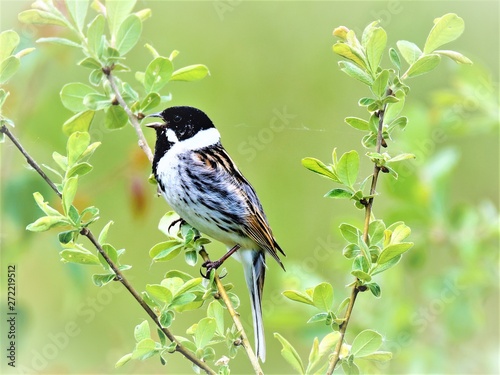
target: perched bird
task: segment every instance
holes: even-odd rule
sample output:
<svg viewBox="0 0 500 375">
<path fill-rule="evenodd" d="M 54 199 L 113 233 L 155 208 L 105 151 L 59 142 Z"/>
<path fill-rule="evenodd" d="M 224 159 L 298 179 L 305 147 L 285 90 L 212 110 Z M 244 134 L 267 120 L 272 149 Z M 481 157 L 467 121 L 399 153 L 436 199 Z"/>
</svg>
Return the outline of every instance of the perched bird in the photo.
<svg viewBox="0 0 500 375">
<path fill-rule="evenodd" d="M 236 166 L 220 142 L 220 134 L 208 116 L 201 110 L 187 106 L 169 107 L 160 113 L 147 116 L 161 118 L 163 122 L 146 125 L 156 130 L 157 137 L 152 169 L 161 193 L 169 204 L 183 220 L 203 233 L 227 245 L 229 255 L 233 254 L 243 265 L 245 277 L 251 300 L 256 353 L 265 362 L 265 344 L 261 304 L 266 268 L 265 255 L 269 254 L 284 268 L 278 256 L 278 251 L 285 255 L 274 238 L 261 204 L 253 188 Z M 214 269 L 222 262 L 214 262 Z M 225 260 L 226 256 L 220 259 Z"/>
</svg>

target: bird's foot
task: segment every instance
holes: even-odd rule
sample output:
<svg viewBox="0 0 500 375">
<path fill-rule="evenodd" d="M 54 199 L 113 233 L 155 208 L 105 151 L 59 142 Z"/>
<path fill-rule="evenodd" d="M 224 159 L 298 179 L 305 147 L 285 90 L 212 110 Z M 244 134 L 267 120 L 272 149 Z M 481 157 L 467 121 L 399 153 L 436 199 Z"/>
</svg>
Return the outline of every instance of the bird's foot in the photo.
<svg viewBox="0 0 500 375">
<path fill-rule="evenodd" d="M 205 274 L 204 275 L 202 271 L 200 268 L 200 273 L 202 277 L 206 279 L 210 279 L 210 273 L 214 270 L 218 269 L 222 264 L 223 263 L 220 259 L 215 261 L 209 261 L 211 260 L 205 261 L 201 266 L 207 270 Z"/>
</svg>

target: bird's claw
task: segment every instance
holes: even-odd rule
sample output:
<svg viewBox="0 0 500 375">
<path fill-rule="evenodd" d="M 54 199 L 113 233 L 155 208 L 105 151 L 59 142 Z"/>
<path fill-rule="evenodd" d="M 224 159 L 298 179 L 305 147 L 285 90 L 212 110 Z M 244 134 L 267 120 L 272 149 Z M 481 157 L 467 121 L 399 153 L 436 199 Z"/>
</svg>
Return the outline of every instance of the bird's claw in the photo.
<svg viewBox="0 0 500 375">
<path fill-rule="evenodd" d="M 181 218 L 177 218 L 179 219 L 174 220 L 169 226 L 167 230 L 169 232 L 172 227 L 178 223 L 180 223 L 180 227 L 181 226 L 187 222 L 183 219 Z"/>
<path fill-rule="evenodd" d="M 203 278 L 208 279 L 210 279 L 210 274 L 212 270 L 215 270 L 219 268 L 222 263 L 220 260 L 213 261 L 207 260 L 209 261 L 205 261 L 202 265 L 202 267 L 207 269 L 206 275 L 205 273 L 204 275 L 201 269 L 200 270 L 200 274 Z"/>
</svg>

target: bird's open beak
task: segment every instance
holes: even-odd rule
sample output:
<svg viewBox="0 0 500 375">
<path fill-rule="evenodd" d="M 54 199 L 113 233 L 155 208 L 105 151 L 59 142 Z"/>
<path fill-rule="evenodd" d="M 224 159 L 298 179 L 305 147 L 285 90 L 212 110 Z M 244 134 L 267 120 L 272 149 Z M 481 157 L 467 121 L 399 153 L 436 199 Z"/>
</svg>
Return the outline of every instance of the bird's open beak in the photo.
<svg viewBox="0 0 500 375">
<path fill-rule="evenodd" d="M 146 127 L 154 128 L 155 129 L 162 128 L 166 126 L 166 123 L 164 122 L 153 122 L 155 123 L 147 124 Z M 162 118 L 160 111 L 159 113 L 154 113 L 146 116 L 146 118 L 155 117 Z"/>
</svg>

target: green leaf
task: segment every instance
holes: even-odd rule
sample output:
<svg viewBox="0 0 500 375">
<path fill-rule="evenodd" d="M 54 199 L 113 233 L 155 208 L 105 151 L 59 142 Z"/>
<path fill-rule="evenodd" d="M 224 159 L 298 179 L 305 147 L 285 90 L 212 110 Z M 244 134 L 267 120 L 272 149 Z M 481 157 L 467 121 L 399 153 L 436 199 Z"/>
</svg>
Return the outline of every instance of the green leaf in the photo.
<svg viewBox="0 0 500 375">
<path fill-rule="evenodd" d="M 367 273 L 360 270 L 354 270 L 350 272 L 352 273 L 351 274 L 360 280 L 364 282 L 370 282 L 372 279 L 371 275 L 370 275 Z"/>
<path fill-rule="evenodd" d="M 59 242 L 64 245 L 65 244 L 67 244 L 73 241 L 75 233 L 79 233 L 77 232 L 79 231 L 72 230 L 68 231 L 60 232 L 58 235 Z"/>
<path fill-rule="evenodd" d="M 332 198 L 337 199 L 349 199 L 353 196 L 352 192 L 342 188 L 334 188 L 325 194 L 324 197 Z"/>
<path fill-rule="evenodd" d="M 311 317 L 307 322 L 308 323 L 324 322 L 328 317 L 330 315 L 326 312 L 320 312 L 322 313 L 318 313 Z"/>
<path fill-rule="evenodd" d="M 54 227 L 65 225 L 69 225 L 69 222 L 64 217 L 60 216 L 45 216 L 38 219 L 34 222 L 28 225 L 25 229 L 34 232 L 39 232 L 46 231 Z"/>
<path fill-rule="evenodd" d="M 143 322 L 138 325 L 134 328 L 134 337 L 137 343 L 145 339 L 151 338 L 150 326 L 147 320 L 144 320 Z"/>
<path fill-rule="evenodd" d="M 92 71 L 89 76 L 89 82 L 94 86 L 98 87 L 103 79 L 104 78 L 104 74 L 102 70 L 103 69 L 96 69 Z"/>
<path fill-rule="evenodd" d="M 377 261 L 378 264 L 383 264 L 400 255 L 409 250 L 413 245 L 413 243 L 407 242 L 402 242 L 404 243 L 393 244 L 388 246 L 383 249 Z"/>
<path fill-rule="evenodd" d="M 132 359 L 137 359 L 144 360 L 156 354 L 156 347 L 155 343 L 152 339 L 148 338 L 147 338 L 143 340 L 142 340 L 137 343 L 135 348 L 132 354 Z"/>
<path fill-rule="evenodd" d="M 351 225 L 346 223 L 342 223 L 339 227 L 340 230 L 342 235 L 347 242 L 357 244 L 362 235 L 360 230 L 355 227 Z"/>
<path fill-rule="evenodd" d="M 108 21 L 109 28 L 111 35 L 116 36 L 119 29 L 122 24 L 129 15 L 134 7 L 137 0 L 106 0 L 106 10 Z"/>
<path fill-rule="evenodd" d="M 118 368 L 122 366 L 128 362 L 132 359 L 132 353 L 129 353 L 125 355 L 118 360 L 115 365 L 115 368 Z"/>
<path fill-rule="evenodd" d="M 12 54 L 19 44 L 20 40 L 19 36 L 16 31 L 11 30 L 7 30 L 0 33 L 0 61 L 4 61 L 6 59 Z"/>
<path fill-rule="evenodd" d="M 15 56 L 11 56 L 1 62 L 0 65 L 0 84 L 4 84 L 6 82 L 16 73 L 19 68 L 20 64 L 20 59 Z"/>
<path fill-rule="evenodd" d="M 91 57 L 87 57 L 82 60 L 78 62 L 78 65 L 91 69 L 102 69 L 101 63 L 99 61 L 94 58 Z"/>
<path fill-rule="evenodd" d="M 90 143 L 90 137 L 89 133 L 85 132 L 75 132 L 70 135 L 67 143 L 68 163 L 69 167 L 73 166 L 82 156 L 88 147 Z"/>
<path fill-rule="evenodd" d="M 435 50 L 434 53 L 441 55 L 446 56 L 458 63 L 467 64 L 473 64 L 473 62 L 468 58 L 462 54 L 458 52 L 450 50 Z"/>
<path fill-rule="evenodd" d="M 128 122 L 128 115 L 122 107 L 118 105 L 113 105 L 109 107 L 105 110 L 104 125 L 106 129 L 114 130 L 123 128 Z"/>
<path fill-rule="evenodd" d="M 76 114 L 69 119 L 63 124 L 62 129 L 64 133 L 68 136 L 75 132 L 87 132 L 89 129 L 91 124 L 94 117 L 95 112 L 91 110 L 80 112 Z"/>
<path fill-rule="evenodd" d="M 84 104 L 84 99 L 86 95 L 97 92 L 91 87 L 81 83 L 74 82 L 64 85 L 60 93 L 61 100 L 63 105 L 68 109 L 74 112 L 82 112 L 87 110 L 87 108 Z"/>
<path fill-rule="evenodd" d="M 402 256 L 403 255 L 399 255 L 386 262 L 382 264 L 377 264 L 377 266 L 372 270 L 371 275 L 374 276 L 391 268 L 397 264 L 400 260 Z"/>
<path fill-rule="evenodd" d="M 389 51 L 389 56 L 391 61 L 398 71 L 401 69 L 401 61 L 399 55 L 395 49 L 394 48 L 390 48 Z"/>
<path fill-rule="evenodd" d="M 103 228 L 100 233 L 98 237 L 98 242 L 101 244 L 105 244 L 107 239 L 108 232 L 111 225 L 115 223 L 113 221 L 109 221 Z"/>
<path fill-rule="evenodd" d="M 170 310 L 169 310 L 162 312 L 162 313 L 159 320 L 162 327 L 169 328 L 172 323 L 174 319 L 174 312 Z"/>
<path fill-rule="evenodd" d="M 401 90 L 396 92 L 395 96 L 399 99 L 399 101 L 395 103 L 388 104 L 387 109 L 385 113 L 384 120 L 386 124 L 390 124 L 398 117 L 402 110 L 404 106 L 405 102 L 405 96 L 404 92 Z"/>
<path fill-rule="evenodd" d="M 193 81 L 200 80 L 206 77 L 209 73 L 208 69 L 205 65 L 199 64 L 195 64 L 197 65 L 192 65 L 181 68 L 173 72 L 171 78 L 172 81 Z"/>
<path fill-rule="evenodd" d="M 210 342 L 214 335 L 216 330 L 216 321 L 212 318 L 207 317 L 200 320 L 197 326 L 194 337 L 194 341 L 198 349 L 203 348 Z"/>
<path fill-rule="evenodd" d="M 404 129 L 406 126 L 408 122 L 408 118 L 404 116 L 400 116 L 402 117 L 399 117 L 390 123 L 390 128 L 393 128 L 398 127 L 402 129 Z"/>
<path fill-rule="evenodd" d="M 339 179 L 343 184 L 352 188 L 357 179 L 359 168 L 359 157 L 358 153 L 354 150 L 348 152 L 343 154 L 335 168 Z"/>
<path fill-rule="evenodd" d="M 203 279 L 200 277 L 196 278 L 194 278 L 186 282 L 176 291 L 176 295 L 179 295 L 184 293 L 197 286 L 202 283 Z"/>
<path fill-rule="evenodd" d="M 361 53 L 346 43 L 339 41 L 333 45 L 333 52 L 341 56 L 350 60 L 362 68 L 366 68 L 366 63 L 365 65 L 364 59 Z"/>
<path fill-rule="evenodd" d="M 387 160 L 387 163 L 392 163 L 410 159 L 415 159 L 415 155 L 414 154 L 406 153 L 402 153 L 404 154 L 400 154 Z"/>
<path fill-rule="evenodd" d="M 87 12 L 88 8 L 88 0 L 66 0 L 66 5 L 73 19 L 77 26 L 78 30 L 82 30 L 84 25 Z"/>
<path fill-rule="evenodd" d="M 410 66 L 414 63 L 422 56 L 422 52 L 419 47 L 415 44 L 411 42 L 405 40 L 401 40 L 396 42 L 396 44 L 401 54 L 405 60 Z"/>
<path fill-rule="evenodd" d="M 140 106 L 140 111 L 144 113 L 149 111 L 158 106 L 161 102 L 161 98 L 159 94 L 155 92 L 152 92 L 147 95 L 141 103 Z"/>
<path fill-rule="evenodd" d="M 37 9 L 31 9 L 21 12 L 18 16 L 18 20 L 23 23 L 32 24 L 45 24 L 61 26 L 66 26 L 65 21 L 61 18 L 52 13 L 51 13 Z"/>
<path fill-rule="evenodd" d="M 183 307 L 184 307 L 192 302 L 196 300 L 197 296 L 193 293 L 183 293 L 185 294 L 178 295 L 173 299 L 170 305 L 173 309 L 174 308 L 179 311 L 182 311 Z"/>
<path fill-rule="evenodd" d="M 373 353 L 379 349 L 382 344 L 382 336 L 378 332 L 371 330 L 367 329 L 359 333 L 355 338 L 352 343 L 351 350 L 351 354 L 357 357 L 364 357 Z"/>
<path fill-rule="evenodd" d="M 90 93 L 86 95 L 83 99 L 83 103 L 84 107 L 95 111 L 105 109 L 112 106 L 112 102 L 110 98 L 108 96 L 93 92 L 95 93 Z"/>
<path fill-rule="evenodd" d="M 89 251 L 85 249 L 81 248 L 70 248 L 66 249 L 63 249 L 60 253 L 62 260 L 66 262 L 82 264 L 87 265 L 99 265 L 100 263 L 96 255 L 93 254 Z"/>
<path fill-rule="evenodd" d="M 74 176 L 82 176 L 92 171 L 93 167 L 89 163 L 83 162 L 84 163 L 79 163 L 74 165 L 68 170 L 66 174 L 66 178 L 70 178 Z"/>
<path fill-rule="evenodd" d="M 130 14 L 120 26 L 116 38 L 116 49 L 123 55 L 130 51 L 134 47 L 138 41 L 141 35 L 142 31 L 142 23 L 140 19 L 134 14 Z"/>
<path fill-rule="evenodd" d="M 164 57 L 157 57 L 149 64 L 146 70 L 144 78 L 144 86 L 147 92 L 156 92 L 160 90 L 170 79 L 172 75 L 173 70 L 173 66 L 170 60 Z"/>
<path fill-rule="evenodd" d="M 197 262 L 198 258 L 198 254 L 197 251 L 193 250 L 194 251 L 186 251 L 184 255 L 185 255 L 185 260 L 187 264 L 191 266 L 195 266 Z"/>
<path fill-rule="evenodd" d="M 221 304 L 217 301 L 212 301 L 209 305 L 207 309 L 207 316 L 214 319 L 214 320 L 216 324 L 216 331 L 219 335 L 223 336 L 225 335 L 224 328 L 224 309 Z"/>
<path fill-rule="evenodd" d="M 78 185 L 78 176 L 76 176 L 69 178 L 65 183 L 63 188 L 62 197 L 62 203 L 64 212 L 68 215 L 71 206 L 75 197 Z"/>
<path fill-rule="evenodd" d="M 441 59 L 439 55 L 435 54 L 431 54 L 429 55 L 425 55 L 419 58 L 416 62 L 412 64 L 404 75 L 409 78 L 424 74 L 432 70 L 438 66 Z"/>
<path fill-rule="evenodd" d="M 155 245 L 149 250 L 149 254 L 152 259 L 156 262 L 163 261 L 167 261 L 174 258 L 179 255 L 183 248 L 183 244 L 175 240 L 168 241 L 162 242 Z"/>
<path fill-rule="evenodd" d="M 345 375 L 359 375 L 360 373 L 360 371 L 358 367 L 354 362 L 348 361 L 343 361 L 341 362 L 342 366 L 342 369 Z"/>
<path fill-rule="evenodd" d="M 387 35 L 384 29 L 379 27 L 375 27 L 369 34 L 367 38 L 366 47 L 366 56 L 372 71 L 374 74 L 377 70 L 379 65 L 386 46 L 387 40 Z"/>
<path fill-rule="evenodd" d="M 332 307 L 333 302 L 334 298 L 334 294 L 333 287 L 328 283 L 324 282 L 317 285 L 314 289 L 313 296 L 313 300 L 314 306 L 323 311 L 329 311 Z"/>
<path fill-rule="evenodd" d="M 450 13 L 434 20 L 434 25 L 429 34 L 424 47 L 424 53 L 429 54 L 439 47 L 445 44 L 455 40 L 464 32 L 464 20 L 453 13 Z"/>
<path fill-rule="evenodd" d="M 46 202 L 45 203 L 43 196 L 38 192 L 34 192 L 33 195 L 35 201 L 41 210 L 48 216 L 59 216 L 60 218 L 64 218 L 63 217 L 57 210 L 53 208 Z"/>
<path fill-rule="evenodd" d="M 356 243 L 350 243 L 344 247 L 343 252 L 343 256 L 347 258 L 348 259 L 350 259 L 354 258 L 361 253 L 361 249 L 359 247 Z"/>
<path fill-rule="evenodd" d="M 370 264 L 364 255 L 358 255 L 354 260 L 352 266 L 352 270 L 360 270 L 366 273 L 368 273 L 370 268 Z"/>
<path fill-rule="evenodd" d="M 293 301 L 299 302 L 315 306 L 315 305 L 312 298 L 308 295 L 297 291 L 291 290 L 287 290 L 282 293 L 282 294 L 289 299 Z"/>
<path fill-rule="evenodd" d="M 114 280 L 116 275 L 113 273 L 109 273 L 107 274 L 96 274 L 92 275 L 92 280 L 95 285 L 99 287 L 101 287 L 109 283 Z"/>
<path fill-rule="evenodd" d="M 155 285 L 149 284 L 147 285 L 146 286 L 146 290 L 149 295 L 159 301 L 168 304 L 170 304 L 173 299 L 173 296 L 171 291 L 167 288 L 161 285 Z"/>
<path fill-rule="evenodd" d="M 90 144 L 83 153 L 80 158 L 80 160 L 84 160 L 90 158 L 93 154 L 98 146 L 100 146 L 101 142 L 95 142 L 91 144 Z"/>
<path fill-rule="evenodd" d="M 377 283 L 373 282 L 373 283 L 366 284 L 366 285 L 374 296 L 378 298 L 379 298 L 381 294 L 381 290 L 379 285 Z"/>
<path fill-rule="evenodd" d="M 374 220 L 376 221 L 372 221 L 369 225 L 369 232 L 370 244 L 372 245 L 376 244 L 382 240 L 384 236 L 385 226 L 384 222 L 381 220 Z"/>
<path fill-rule="evenodd" d="M 385 362 L 391 360 L 393 356 L 391 352 L 383 351 L 377 351 L 369 355 L 363 357 L 363 359 L 368 360 L 380 362 Z"/>
<path fill-rule="evenodd" d="M 98 14 L 92 21 L 88 26 L 87 35 L 87 43 L 90 51 L 97 55 L 98 59 L 102 56 L 104 45 L 103 39 L 104 35 L 105 19 L 102 14 Z"/>
<path fill-rule="evenodd" d="M 346 119 L 345 117 L 345 122 L 352 127 L 356 129 L 364 131 L 368 130 L 368 122 L 365 120 L 355 117 L 347 117 Z"/>
<path fill-rule="evenodd" d="M 341 70 L 348 75 L 353 78 L 369 86 L 373 85 L 373 81 L 372 77 L 363 70 L 357 66 L 352 63 L 345 61 L 340 61 L 339 64 Z"/>
<path fill-rule="evenodd" d="M 314 366 L 319 360 L 319 341 L 317 337 L 315 337 L 310 352 L 308 360 L 308 365 L 306 369 L 306 373 L 311 373 L 311 369 L 315 367 Z"/>
<path fill-rule="evenodd" d="M 378 97 L 381 98 L 385 95 L 388 85 L 389 76 L 389 72 L 386 68 L 385 70 L 382 70 L 375 80 L 371 88 L 373 93 Z"/>
<path fill-rule="evenodd" d="M 274 333 L 274 337 L 279 340 L 282 345 L 281 355 L 295 370 L 301 374 L 305 374 L 303 363 L 299 355 L 293 346 L 282 336 L 278 333 Z"/>
<path fill-rule="evenodd" d="M 306 168 L 314 172 L 326 177 L 335 181 L 339 181 L 336 175 L 332 172 L 331 168 L 325 165 L 324 163 L 317 159 L 309 157 L 302 159 L 302 165 Z"/>
</svg>

